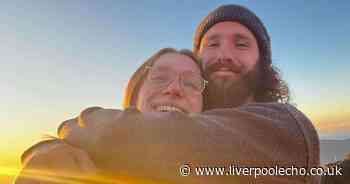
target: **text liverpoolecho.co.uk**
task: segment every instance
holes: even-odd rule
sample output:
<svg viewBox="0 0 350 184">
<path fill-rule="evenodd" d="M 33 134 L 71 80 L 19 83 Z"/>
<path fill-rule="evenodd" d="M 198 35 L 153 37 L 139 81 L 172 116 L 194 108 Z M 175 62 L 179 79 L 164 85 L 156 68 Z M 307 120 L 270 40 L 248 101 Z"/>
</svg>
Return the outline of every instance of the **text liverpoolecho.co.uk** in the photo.
<svg viewBox="0 0 350 184">
<path fill-rule="evenodd" d="M 342 168 L 338 166 L 333 167 L 329 168 L 323 167 L 316 167 L 308 169 L 301 167 L 289 166 L 291 167 L 282 167 L 278 166 L 270 167 L 239 167 L 234 165 L 230 165 L 225 167 L 207 167 L 209 166 L 201 167 L 193 167 L 189 164 L 181 165 L 179 171 L 181 176 L 188 176 L 192 175 L 199 176 L 253 176 L 256 178 L 260 176 L 325 176 L 329 176 L 342 175 Z"/>
</svg>

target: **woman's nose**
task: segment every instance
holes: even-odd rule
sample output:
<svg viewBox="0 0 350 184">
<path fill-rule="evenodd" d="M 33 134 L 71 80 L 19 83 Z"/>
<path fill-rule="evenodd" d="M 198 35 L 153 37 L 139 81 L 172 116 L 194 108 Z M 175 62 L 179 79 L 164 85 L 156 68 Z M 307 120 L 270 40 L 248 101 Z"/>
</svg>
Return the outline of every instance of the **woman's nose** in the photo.
<svg viewBox="0 0 350 184">
<path fill-rule="evenodd" d="M 177 78 L 170 82 L 170 84 L 164 89 L 162 90 L 163 94 L 177 96 L 183 96 L 183 92 L 184 93 L 180 83 L 180 81 L 178 77 Z"/>
</svg>

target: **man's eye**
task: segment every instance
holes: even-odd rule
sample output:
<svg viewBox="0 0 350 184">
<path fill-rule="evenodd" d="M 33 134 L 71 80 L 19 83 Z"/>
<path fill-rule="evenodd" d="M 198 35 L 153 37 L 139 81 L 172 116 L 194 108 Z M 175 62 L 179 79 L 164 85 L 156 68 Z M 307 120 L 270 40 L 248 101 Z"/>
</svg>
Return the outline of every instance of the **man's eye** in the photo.
<svg viewBox="0 0 350 184">
<path fill-rule="evenodd" d="M 218 45 L 220 44 L 215 42 L 213 43 L 208 43 L 207 47 L 212 48 L 220 46 Z"/>
<path fill-rule="evenodd" d="M 238 42 L 237 44 L 236 42 L 236 47 L 241 48 L 248 48 L 249 46 L 249 44 L 244 42 Z"/>
</svg>

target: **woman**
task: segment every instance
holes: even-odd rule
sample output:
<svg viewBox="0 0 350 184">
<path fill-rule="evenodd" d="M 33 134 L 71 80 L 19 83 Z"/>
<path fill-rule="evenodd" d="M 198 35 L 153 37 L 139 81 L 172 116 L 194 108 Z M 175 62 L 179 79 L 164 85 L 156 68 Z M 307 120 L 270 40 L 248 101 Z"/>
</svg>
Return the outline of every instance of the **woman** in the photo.
<svg viewBox="0 0 350 184">
<path fill-rule="evenodd" d="M 175 49 L 166 48 L 159 51 L 145 62 L 133 75 L 130 80 L 127 87 L 123 105 L 125 109 L 131 106 L 135 106 L 142 112 L 170 110 L 174 110 L 182 112 L 200 112 L 202 109 L 202 93 L 207 82 L 202 78 L 201 69 L 196 58 L 191 51 L 187 50 L 176 51 Z M 164 104 L 169 103 L 176 106 L 167 106 L 171 108 L 161 107 L 162 102 Z M 174 94 L 176 98 L 168 98 L 173 96 Z"/>
<path fill-rule="evenodd" d="M 202 93 L 207 82 L 202 78 L 202 72 L 197 59 L 190 50 L 182 50 L 178 51 L 171 48 L 165 48 L 160 50 L 138 68 L 129 81 L 126 90 L 123 105 L 124 109 L 136 107 L 140 112 L 176 112 L 183 113 L 200 112 L 202 109 Z M 80 181 L 97 174 L 97 170 L 94 163 L 85 152 L 74 147 L 57 139 L 39 142 L 25 152 L 22 157 L 23 168 L 15 183 L 18 184 L 27 184 L 35 182 L 46 183 L 54 182 L 65 183 L 72 181 Z M 87 112 L 96 108 L 90 108 L 82 112 L 79 118 L 83 118 Z M 93 178 L 98 183 L 108 182 L 104 177 L 104 182 L 97 178 Z M 58 132 L 62 132 L 61 127 Z"/>
</svg>

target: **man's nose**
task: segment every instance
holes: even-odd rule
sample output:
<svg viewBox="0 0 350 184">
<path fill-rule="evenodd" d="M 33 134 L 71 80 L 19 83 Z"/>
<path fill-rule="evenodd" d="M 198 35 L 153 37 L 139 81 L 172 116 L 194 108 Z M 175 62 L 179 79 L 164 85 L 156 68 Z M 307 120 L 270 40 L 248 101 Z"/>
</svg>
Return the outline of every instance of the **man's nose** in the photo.
<svg viewBox="0 0 350 184">
<path fill-rule="evenodd" d="M 178 77 L 171 82 L 170 83 L 167 87 L 163 89 L 162 93 L 166 95 L 170 95 L 180 97 L 184 95 L 183 89 L 182 89 L 179 78 Z"/>
<path fill-rule="evenodd" d="M 233 61 L 234 63 L 235 53 L 235 49 L 232 44 L 224 44 L 220 47 L 218 55 L 218 60 L 221 62 L 223 62 L 227 64 L 232 64 Z"/>
</svg>

